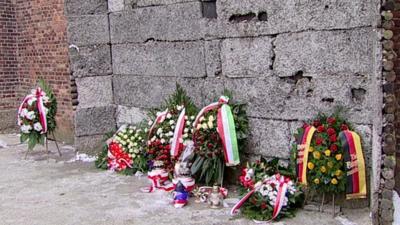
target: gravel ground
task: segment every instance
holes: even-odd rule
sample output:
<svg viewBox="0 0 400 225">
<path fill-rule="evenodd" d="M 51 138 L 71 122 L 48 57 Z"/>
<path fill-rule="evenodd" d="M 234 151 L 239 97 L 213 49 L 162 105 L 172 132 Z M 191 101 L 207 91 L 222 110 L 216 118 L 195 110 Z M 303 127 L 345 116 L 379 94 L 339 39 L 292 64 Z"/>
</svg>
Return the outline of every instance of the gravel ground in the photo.
<svg viewBox="0 0 400 225">
<path fill-rule="evenodd" d="M 24 158 L 27 146 L 18 142 L 18 137 L 12 133 L 5 135 L 0 135 L 0 142 L 6 143 L 6 147 L 0 147 L 0 224 L 58 225 L 67 224 L 105 224 L 109 225 L 130 224 L 140 225 L 161 224 L 255 224 L 254 222 L 241 218 L 229 218 L 229 208 L 217 209 L 209 209 L 206 205 L 194 203 L 192 199 L 188 206 L 181 209 L 175 209 L 171 204 L 167 193 L 160 191 L 153 193 L 141 193 L 139 188 L 148 185 L 146 178 L 122 176 L 114 173 L 97 170 L 91 162 L 74 161 L 75 155 L 74 149 L 70 146 L 61 145 L 63 157 L 58 157 L 54 143 L 50 143 L 49 147 L 52 152 L 48 158 L 43 147 L 39 147 L 29 154 L 26 160 Z M 300 210 L 295 218 L 282 220 L 273 224 L 292 225 L 298 224 L 339 225 L 352 225 L 356 224 L 365 225 L 371 224 L 368 209 L 360 209 L 356 210 L 345 210 L 343 215 L 334 218 L 329 214 Z"/>
</svg>

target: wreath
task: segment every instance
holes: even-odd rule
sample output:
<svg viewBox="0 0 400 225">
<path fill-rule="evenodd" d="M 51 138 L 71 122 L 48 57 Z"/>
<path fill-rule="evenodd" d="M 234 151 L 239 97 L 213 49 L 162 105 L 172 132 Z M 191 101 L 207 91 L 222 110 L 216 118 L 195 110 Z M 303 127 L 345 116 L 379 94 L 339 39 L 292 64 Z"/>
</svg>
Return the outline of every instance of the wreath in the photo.
<svg viewBox="0 0 400 225">
<path fill-rule="evenodd" d="M 55 118 L 57 111 L 57 103 L 56 98 L 51 88 L 47 85 L 43 79 L 38 81 L 38 87 L 32 90 L 30 94 L 25 97 L 20 106 L 18 110 L 17 123 L 20 128 L 20 132 L 21 134 L 20 139 L 21 143 L 28 141 L 28 149 L 31 150 L 38 144 L 44 145 L 45 138 L 46 138 L 48 133 L 53 133 L 56 128 L 56 122 Z"/>
</svg>

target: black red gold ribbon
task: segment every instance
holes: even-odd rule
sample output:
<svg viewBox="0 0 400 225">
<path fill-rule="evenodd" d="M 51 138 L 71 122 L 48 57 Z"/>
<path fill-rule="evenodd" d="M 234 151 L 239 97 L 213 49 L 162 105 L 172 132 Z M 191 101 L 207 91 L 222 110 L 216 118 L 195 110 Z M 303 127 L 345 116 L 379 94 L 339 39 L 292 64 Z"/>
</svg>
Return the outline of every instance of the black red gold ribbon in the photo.
<svg viewBox="0 0 400 225">
<path fill-rule="evenodd" d="M 346 130 L 339 133 L 339 139 L 341 142 L 344 153 L 345 166 L 347 174 L 346 198 L 349 199 L 362 198 L 366 198 L 366 184 L 365 163 L 361 145 L 360 137 L 357 133 L 347 130 Z"/>
<path fill-rule="evenodd" d="M 308 155 L 311 142 L 313 135 L 316 130 L 316 128 L 312 126 L 306 126 L 308 127 L 304 128 L 303 132 L 299 134 L 296 140 L 298 152 L 297 150 L 297 164 L 296 171 L 299 182 L 305 185 L 307 184 L 306 173 L 307 173 L 307 169 Z"/>
</svg>

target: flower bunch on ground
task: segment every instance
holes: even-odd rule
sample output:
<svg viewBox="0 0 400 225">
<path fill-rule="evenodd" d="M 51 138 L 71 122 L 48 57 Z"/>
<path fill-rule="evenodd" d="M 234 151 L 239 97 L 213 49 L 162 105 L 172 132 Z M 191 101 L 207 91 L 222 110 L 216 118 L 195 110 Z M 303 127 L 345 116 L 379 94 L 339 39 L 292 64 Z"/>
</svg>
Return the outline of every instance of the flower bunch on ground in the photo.
<svg viewBox="0 0 400 225">
<path fill-rule="evenodd" d="M 122 129 L 114 135 L 113 141 L 121 146 L 123 152 L 131 159 L 131 163 L 127 172 L 134 172 L 139 171 L 143 172 L 147 171 L 147 162 L 145 145 L 146 141 L 147 133 L 148 128 L 142 128 L 134 126 L 129 126 Z"/>
<path fill-rule="evenodd" d="M 20 138 L 21 142 L 28 141 L 28 149 L 33 149 L 37 143 L 44 145 L 44 140 L 47 134 L 55 131 L 56 125 L 55 117 L 57 110 L 57 102 L 54 94 L 50 87 L 43 80 L 39 80 L 39 88 L 32 90 L 30 95 L 26 96 L 18 111 L 18 124 L 20 128 L 21 136 Z M 44 115 L 45 119 L 40 117 Z"/>
<path fill-rule="evenodd" d="M 278 193 L 281 183 L 286 183 L 287 187 L 284 191 L 284 196 L 279 204 L 282 204 L 282 209 L 276 216 L 274 219 L 279 219 L 285 217 L 293 217 L 296 209 L 302 206 L 304 198 L 303 193 L 293 180 L 293 174 L 289 171 L 291 169 L 280 164 L 278 159 L 274 159 L 267 161 L 263 159 L 262 160 L 247 164 L 247 166 L 243 168 L 239 180 L 241 187 L 241 193 L 244 195 L 250 191 L 255 190 L 254 192 L 242 206 L 242 212 L 244 216 L 250 219 L 261 220 L 271 220 L 274 216 L 274 208 L 278 201 Z"/>
</svg>

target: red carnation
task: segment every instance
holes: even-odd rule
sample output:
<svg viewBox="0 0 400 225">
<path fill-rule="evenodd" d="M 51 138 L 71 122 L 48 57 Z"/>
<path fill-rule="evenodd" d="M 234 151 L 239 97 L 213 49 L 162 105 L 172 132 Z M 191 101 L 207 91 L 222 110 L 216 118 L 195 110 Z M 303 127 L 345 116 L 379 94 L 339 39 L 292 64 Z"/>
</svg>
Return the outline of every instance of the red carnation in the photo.
<svg viewBox="0 0 400 225">
<path fill-rule="evenodd" d="M 336 152 L 338 150 L 338 146 L 336 144 L 332 144 L 330 147 L 330 149 L 332 152 Z"/>
<path fill-rule="evenodd" d="M 335 129 L 331 128 L 328 128 L 327 131 L 328 135 L 331 136 L 336 134 L 336 133 Z"/>
<path fill-rule="evenodd" d="M 321 125 L 317 127 L 317 131 L 321 133 L 321 131 L 322 133 L 325 129 L 323 125 Z"/>
<path fill-rule="evenodd" d="M 316 120 L 314 121 L 313 122 L 313 126 L 316 127 L 320 126 L 321 124 L 320 120 Z"/>
<path fill-rule="evenodd" d="M 341 130 L 348 130 L 349 129 L 347 125 L 346 124 L 342 124 L 341 126 Z"/>
<path fill-rule="evenodd" d="M 208 143 L 207 146 L 209 149 L 213 148 L 213 145 L 210 143 Z"/>
<path fill-rule="evenodd" d="M 333 117 L 329 117 L 327 120 L 327 122 L 331 125 L 335 123 L 336 121 L 337 120 Z"/>
<path fill-rule="evenodd" d="M 264 202 L 262 202 L 261 207 L 261 209 L 266 209 L 267 207 L 266 203 Z"/>
<path fill-rule="evenodd" d="M 332 142 L 336 142 L 337 140 L 337 139 L 336 135 L 333 135 L 329 137 L 329 140 Z"/>
<path fill-rule="evenodd" d="M 306 123 L 303 123 L 303 124 L 302 128 L 305 129 L 310 125 Z"/>
<path fill-rule="evenodd" d="M 321 145 L 323 143 L 323 139 L 319 137 L 317 137 L 316 140 L 316 145 Z"/>
</svg>

